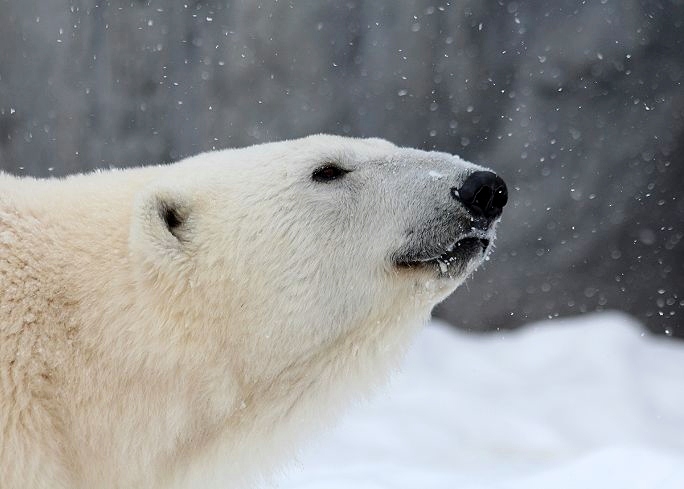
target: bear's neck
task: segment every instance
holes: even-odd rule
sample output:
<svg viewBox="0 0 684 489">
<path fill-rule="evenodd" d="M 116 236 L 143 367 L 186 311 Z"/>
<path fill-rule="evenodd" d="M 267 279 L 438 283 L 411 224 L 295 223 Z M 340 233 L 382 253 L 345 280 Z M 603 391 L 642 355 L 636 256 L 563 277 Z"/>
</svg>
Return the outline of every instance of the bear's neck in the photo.
<svg viewBox="0 0 684 489">
<path fill-rule="evenodd" d="M 108 397 L 98 400 L 100 406 L 92 412 L 111 412 L 112 422 L 99 439 L 85 437 L 79 442 L 91 451 L 85 459 L 91 460 L 99 449 L 108 448 L 98 456 L 104 457 L 113 452 L 123 456 L 119 463 L 107 465 L 122 468 L 134 466 L 139 457 L 144 456 L 156 470 L 143 473 L 111 474 L 116 478 L 130 481 L 131 485 L 164 484 L 170 473 L 207 488 L 212 482 L 206 479 L 208 466 L 216 467 L 216 475 L 211 477 L 237 484 L 248 482 L 245 477 L 264 477 L 263 468 L 278 466 L 297 446 L 298 442 L 322 427 L 356 398 L 363 396 L 382 383 L 398 363 L 411 338 L 427 317 L 427 310 L 420 314 L 406 310 L 391 317 L 373 317 L 306 356 L 263 378 L 246 379 L 233 373 L 225 352 L 202 345 L 202 352 L 162 351 L 136 355 L 131 351 L 128 359 L 102 351 L 87 380 L 107 384 Z M 103 420 L 91 418 L 87 424 L 98 426 Z M 235 453 L 239 453 L 240 466 L 232 465 Z M 254 467 L 245 467 L 245 459 L 254 461 Z M 188 348 L 195 350 L 201 346 L 195 345 Z"/>
<path fill-rule="evenodd" d="M 244 484 L 247 473 L 251 477 L 268 477 L 270 473 L 264 473 L 264 467 L 271 471 L 292 456 L 302 442 L 324 427 L 356 400 L 367 397 L 375 389 L 384 384 L 391 372 L 397 368 L 404 353 L 416 332 L 426 322 L 429 311 L 418 314 L 413 311 L 407 311 L 400 320 L 396 315 L 389 319 L 372 318 L 326 345 L 285 368 L 275 376 L 244 385 L 235 384 L 237 396 L 231 398 L 232 406 L 214 437 L 207 438 L 203 449 L 196 452 L 200 454 L 196 460 L 190 460 L 190 479 L 199 480 L 206 486 L 210 482 L 203 480 L 206 463 L 222 469 L 222 479 Z M 232 454 L 240 452 L 240 466 L 231 466 Z M 245 460 L 255 461 L 252 467 L 245 467 Z M 182 449 L 177 453 L 188 452 Z"/>
</svg>

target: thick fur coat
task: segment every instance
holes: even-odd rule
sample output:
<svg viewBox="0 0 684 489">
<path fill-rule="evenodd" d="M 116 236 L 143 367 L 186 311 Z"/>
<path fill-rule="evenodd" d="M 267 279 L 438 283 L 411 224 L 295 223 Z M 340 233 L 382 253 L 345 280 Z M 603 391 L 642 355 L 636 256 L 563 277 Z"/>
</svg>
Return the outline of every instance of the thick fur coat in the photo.
<svg viewBox="0 0 684 489">
<path fill-rule="evenodd" d="M 171 165 L 106 171 L 48 181 L 0 175 L 0 486 L 4 488 L 129 488 L 208 487 L 217 481 L 244 488 L 266 476 L 296 449 L 297 442 L 327 421 L 344 406 L 385 379 L 434 305 L 448 295 L 484 258 L 489 249 L 462 255 L 448 263 L 401 260 L 431 249 L 439 251 L 474 232 L 467 211 L 449 195 L 477 167 L 454 156 L 400 148 L 383 141 L 322 136 L 203 154 Z M 494 230 L 490 227 L 476 232 L 488 244 Z"/>
</svg>

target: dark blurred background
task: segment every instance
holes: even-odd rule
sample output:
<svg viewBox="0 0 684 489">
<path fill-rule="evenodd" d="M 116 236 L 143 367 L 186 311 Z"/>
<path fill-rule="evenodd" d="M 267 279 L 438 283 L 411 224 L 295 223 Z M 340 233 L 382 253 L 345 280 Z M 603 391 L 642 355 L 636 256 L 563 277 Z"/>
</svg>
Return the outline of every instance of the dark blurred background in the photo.
<svg viewBox="0 0 684 489">
<path fill-rule="evenodd" d="M 306 1 L 134 1 L 0 0 L 0 169 L 18 175 L 57 176 L 98 168 L 169 162 L 198 152 L 326 132 L 346 135 L 383 137 L 401 145 L 452 152 L 500 171 L 513 191 L 504 217 L 496 250 L 488 265 L 436 310 L 438 315 L 461 327 L 477 330 L 514 327 L 533 320 L 603 309 L 618 309 L 633 314 L 655 331 L 684 337 L 684 1 L 587 0 L 418 2 Z"/>
</svg>

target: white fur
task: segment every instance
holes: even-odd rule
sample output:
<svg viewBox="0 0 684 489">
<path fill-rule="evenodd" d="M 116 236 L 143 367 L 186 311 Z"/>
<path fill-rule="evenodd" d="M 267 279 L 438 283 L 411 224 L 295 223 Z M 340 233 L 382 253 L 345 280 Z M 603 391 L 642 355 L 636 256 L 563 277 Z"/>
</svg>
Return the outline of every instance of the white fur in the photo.
<svg viewBox="0 0 684 489">
<path fill-rule="evenodd" d="M 450 155 L 399 148 L 383 140 L 362 140 L 320 135 L 298 140 L 203 154 L 172 165 L 100 172 L 57 180 L 20 179 L 0 174 L 0 486 L 4 488 L 115 488 L 208 487 L 217 478 L 231 481 L 232 487 L 245 487 L 270 474 L 296 447 L 297 443 L 347 404 L 384 379 L 434 305 L 452 291 L 476 265 L 475 261 L 458 277 L 439 278 L 425 272 L 399 269 L 390 262 L 391 252 L 402 245 L 411 220 L 428 218 L 415 207 L 450 176 L 456 181 L 476 167 Z M 313 168 L 332 161 L 355 169 L 344 182 L 316 183 L 310 177 Z M 171 206 L 183 222 L 174 235 L 167 229 L 158 209 Z"/>
</svg>

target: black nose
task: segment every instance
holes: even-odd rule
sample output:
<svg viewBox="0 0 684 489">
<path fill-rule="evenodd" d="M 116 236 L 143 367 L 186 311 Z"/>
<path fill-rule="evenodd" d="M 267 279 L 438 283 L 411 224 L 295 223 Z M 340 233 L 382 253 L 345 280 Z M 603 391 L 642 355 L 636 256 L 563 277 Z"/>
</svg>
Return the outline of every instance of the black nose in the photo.
<svg viewBox="0 0 684 489">
<path fill-rule="evenodd" d="M 486 171 L 476 171 L 467 178 L 460 189 L 452 188 L 452 195 L 466 207 L 474 216 L 478 217 L 483 216 L 491 220 L 499 216 L 508 199 L 507 187 L 502 178 L 492 172 Z"/>
</svg>

